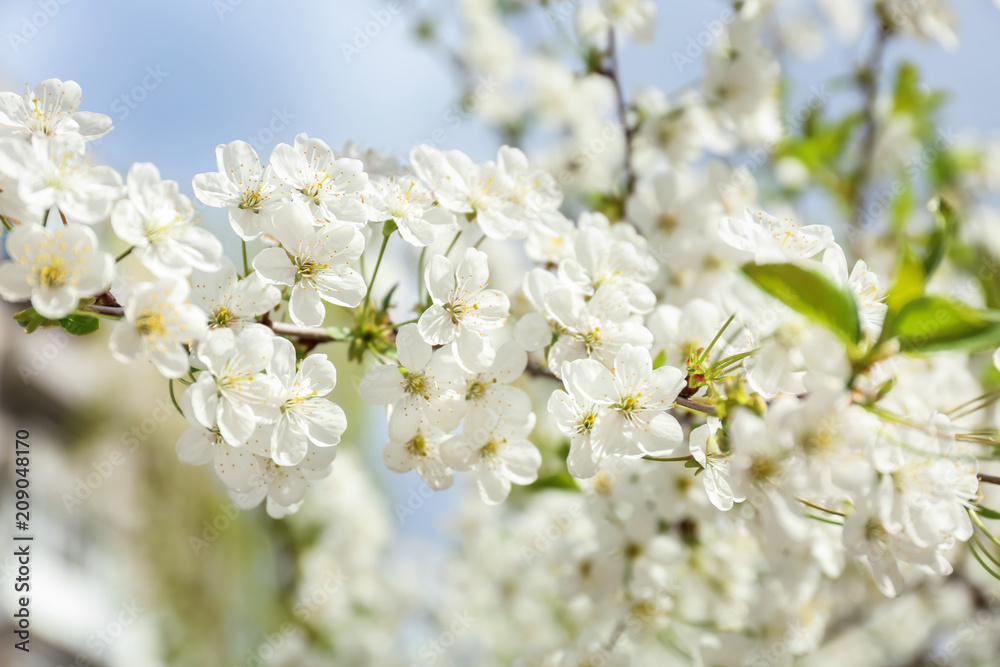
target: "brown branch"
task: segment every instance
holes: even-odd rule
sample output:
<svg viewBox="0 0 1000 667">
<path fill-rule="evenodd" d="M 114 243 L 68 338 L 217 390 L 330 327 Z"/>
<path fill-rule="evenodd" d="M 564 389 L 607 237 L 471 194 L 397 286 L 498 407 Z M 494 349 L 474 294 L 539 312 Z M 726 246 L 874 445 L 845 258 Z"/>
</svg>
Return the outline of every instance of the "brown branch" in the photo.
<svg viewBox="0 0 1000 667">
<path fill-rule="evenodd" d="M 860 232 L 865 218 L 867 203 L 867 190 L 872 174 L 872 166 L 877 136 L 876 102 L 880 84 L 883 56 L 892 29 L 880 19 L 878 34 L 860 76 L 861 89 L 864 96 L 863 125 L 860 153 L 860 162 L 856 178 L 854 193 L 854 207 L 852 221 L 852 231 Z"/>
<path fill-rule="evenodd" d="M 984 474 L 981 473 L 977 475 L 978 479 L 982 482 L 996 485 L 1000 485 L 1000 477 L 992 475 Z"/>
<path fill-rule="evenodd" d="M 706 415 L 713 416 L 716 414 L 716 407 L 684 398 L 678 396 L 675 400 L 674 404 Z"/>
<path fill-rule="evenodd" d="M 608 47 L 606 55 L 609 61 L 608 66 L 602 67 L 600 73 L 611 81 L 615 89 L 617 113 L 624 135 L 624 153 L 625 197 L 632 193 L 635 182 L 635 174 L 632 167 L 632 145 L 635 129 L 629 125 L 627 115 L 627 108 L 620 76 L 614 28 L 608 32 Z"/>
<path fill-rule="evenodd" d="M 281 322 L 268 322 L 267 325 L 277 334 L 282 336 L 295 338 L 301 341 L 308 341 L 315 344 L 319 344 L 327 342 L 331 342 L 339 340 L 332 337 L 323 329 L 316 329 L 300 327 Z"/>
<path fill-rule="evenodd" d="M 273 322 L 265 318 L 261 323 L 271 328 L 275 333 L 279 335 L 317 344 L 339 340 L 332 337 L 324 330 L 300 327 L 280 322 Z M 113 317 L 124 317 L 124 309 L 120 306 L 108 306 L 96 304 L 91 304 L 85 308 L 101 315 Z"/>
<path fill-rule="evenodd" d="M 123 318 L 124 316 L 124 309 L 120 306 L 112 306 L 96 304 L 87 305 L 86 310 L 90 310 L 98 314 L 114 317 Z"/>
</svg>

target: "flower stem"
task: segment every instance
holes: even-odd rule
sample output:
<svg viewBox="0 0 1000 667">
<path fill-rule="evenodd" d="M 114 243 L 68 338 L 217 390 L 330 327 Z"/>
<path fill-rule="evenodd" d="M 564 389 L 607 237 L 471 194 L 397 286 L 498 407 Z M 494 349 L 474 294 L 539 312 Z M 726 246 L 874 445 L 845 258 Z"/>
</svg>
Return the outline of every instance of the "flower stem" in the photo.
<svg viewBox="0 0 1000 667">
<path fill-rule="evenodd" d="M 828 508 L 802 498 L 797 497 L 796 500 L 801 503 L 809 507 L 831 514 L 843 517 L 847 517 L 845 513 Z"/>
<path fill-rule="evenodd" d="M 134 250 L 134 246 L 130 247 L 118 255 L 115 259 L 115 263 L 119 262 L 126 257 Z"/>
<path fill-rule="evenodd" d="M 399 323 L 392 323 L 375 330 L 375 333 L 381 333 L 387 330 L 394 329 L 398 329 L 398 328 L 408 324 L 412 324 L 418 322 L 419 318 L 415 318 Z"/>
<path fill-rule="evenodd" d="M 701 357 L 701 361 L 708 359 L 711 352 L 717 342 L 735 318 L 735 313 L 733 313 L 726 321 L 719 330 L 708 346 L 706 347 L 704 352 Z"/>
<path fill-rule="evenodd" d="M 179 414 L 183 415 L 183 412 L 175 396 L 173 382 L 175 381 L 171 378 L 168 383 L 170 397 L 173 404 Z"/>
<path fill-rule="evenodd" d="M 8 220 L 7 218 L 2 215 L 0 215 L 0 221 L 7 230 L 12 232 L 13 228 L 11 224 Z"/>
<path fill-rule="evenodd" d="M 388 243 L 390 236 L 383 234 L 383 237 L 376 263 L 373 273 L 369 281 L 364 300 L 360 321 L 363 322 L 369 306 L 372 289 L 382 261 L 384 253 Z"/>
<path fill-rule="evenodd" d="M 451 251 L 454 247 L 462 234 L 464 230 L 460 230 L 455 236 L 452 240 L 447 249 L 445 253 L 445 257 L 449 256 Z"/>
<path fill-rule="evenodd" d="M 419 304 L 423 302 L 423 296 L 424 280 L 423 276 L 424 270 L 424 265 L 427 251 L 427 247 L 424 245 L 419 256 L 417 267 L 417 303 Z"/>
<path fill-rule="evenodd" d="M 242 257 L 244 269 L 244 277 L 248 276 L 252 271 L 249 267 L 246 242 L 245 240 L 241 240 L 242 250 Z"/>
</svg>

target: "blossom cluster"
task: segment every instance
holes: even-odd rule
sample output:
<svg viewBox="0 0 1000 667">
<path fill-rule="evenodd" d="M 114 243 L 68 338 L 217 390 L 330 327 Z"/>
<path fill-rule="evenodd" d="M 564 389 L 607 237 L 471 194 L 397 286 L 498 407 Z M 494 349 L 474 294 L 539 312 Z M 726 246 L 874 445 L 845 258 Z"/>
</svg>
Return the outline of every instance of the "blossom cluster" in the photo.
<svg viewBox="0 0 1000 667">
<path fill-rule="evenodd" d="M 923 146 L 937 102 L 901 67 L 893 100 L 880 100 L 870 86 L 877 61 L 858 85 L 870 95 L 864 113 L 829 120 L 824 99 L 810 101 L 803 127 L 782 113 L 780 58 L 764 41 L 771 2 L 739 2 L 714 29 L 699 85 L 671 95 L 646 87 L 626 106 L 618 74 L 616 39 L 650 40 L 656 21 L 656 3 L 646 0 L 583 2 L 574 15 L 586 71 L 575 71 L 546 52 L 524 55 L 503 20 L 510 7 L 472 0 L 460 3 L 468 37 L 460 59 L 470 74 L 489 73 L 507 81 L 528 61 L 527 106 L 500 93 L 476 112 L 509 132 L 529 117 L 558 130 L 537 158 L 505 144 L 490 161 L 426 145 L 414 146 L 405 162 L 348 144 L 339 151 L 304 133 L 274 148 L 266 162 L 243 140 L 216 147 L 217 171 L 193 176 L 192 192 L 201 205 L 223 210 L 243 252 L 242 268 L 223 255 L 221 241 L 200 224 L 193 201 L 149 163 L 134 164 L 125 176 L 92 162 L 86 143 L 111 131 L 110 118 L 80 110 L 80 86 L 52 79 L 25 93 L 0 95 L 0 201 L 8 259 L 0 265 L 0 297 L 31 305 L 14 316 L 26 330 L 59 326 L 76 335 L 97 330 L 99 316 L 116 320 L 108 345 L 118 361 L 148 360 L 169 382 L 169 393 L 190 426 L 176 446 L 183 464 L 210 465 L 240 508 L 265 504 L 274 518 L 298 511 L 311 484 L 330 474 L 349 427 L 345 411 L 332 400 L 339 371 L 332 360 L 336 344 L 365 369 L 356 392 L 369 404 L 386 406 L 385 466 L 441 493 L 466 476 L 482 502 L 462 510 L 471 516 L 508 499 L 517 484 L 529 508 L 513 538 L 479 544 L 456 578 L 522 569 L 497 555 L 516 548 L 522 561 L 546 563 L 536 589 L 570 601 L 561 614 L 612 639 L 585 632 L 560 646 L 536 646 L 508 658 L 522 665 L 628 664 L 615 650 L 621 636 L 655 637 L 701 664 L 733 664 L 794 624 L 809 625 L 788 653 L 816 650 L 833 612 L 850 606 L 831 591 L 831 582 L 856 578 L 848 563 L 859 563 L 874 591 L 893 598 L 962 566 L 963 545 L 991 574 L 1000 564 L 978 537 L 996 540 L 983 521 L 1000 519 L 987 490 L 999 435 L 991 408 L 998 394 L 1000 300 L 995 280 L 972 260 L 999 246 L 990 211 L 971 193 L 1000 189 L 996 155 L 948 151 L 894 203 L 886 230 L 866 230 L 866 191 L 873 182 L 906 172 L 914 146 Z M 887 39 L 914 36 L 951 47 L 956 39 L 950 4 L 877 1 L 871 6 L 879 27 L 876 56 Z M 390 242 L 413 258 L 412 303 L 375 282 Z M 573 518 L 558 549 L 532 541 L 540 521 L 569 510 Z M 841 207 L 814 216 L 834 224 L 799 222 L 813 181 Z M 838 27 L 850 23 L 848 4 L 819 3 Z M 773 168 L 773 183 L 756 173 L 758 150 Z M 804 48 L 786 24 L 781 37 L 790 51 Z M 844 176 L 833 168 L 861 153 L 861 164 Z M 535 488 L 573 489 L 552 500 Z M 662 638 L 677 622 L 697 629 Z M 928 207 L 912 205 L 925 184 Z M 601 138 L 598 156 L 579 152 Z"/>
</svg>

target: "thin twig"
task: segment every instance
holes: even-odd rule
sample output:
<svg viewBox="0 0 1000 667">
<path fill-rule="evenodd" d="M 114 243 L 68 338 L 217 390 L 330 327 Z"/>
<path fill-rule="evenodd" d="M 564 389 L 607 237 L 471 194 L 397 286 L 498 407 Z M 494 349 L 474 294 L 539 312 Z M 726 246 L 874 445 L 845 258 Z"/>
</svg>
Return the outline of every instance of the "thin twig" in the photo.
<svg viewBox="0 0 1000 667">
<path fill-rule="evenodd" d="M 863 125 L 860 154 L 860 162 L 856 178 L 854 193 L 854 206 L 852 214 L 852 229 L 859 232 L 863 223 L 867 204 L 867 189 L 872 173 L 872 162 L 876 145 L 877 133 L 876 105 L 880 82 L 884 52 L 891 30 L 880 21 L 878 34 L 861 74 L 861 88 L 864 96 Z"/>
<path fill-rule="evenodd" d="M 269 327 L 278 335 L 316 343 L 332 342 L 341 340 L 331 337 L 324 329 L 299 327 L 286 323 L 267 320 L 261 322 Z M 124 317 L 124 309 L 120 306 L 108 306 L 92 304 L 85 307 L 86 309 L 101 315 L 120 318 Z"/>
<path fill-rule="evenodd" d="M 632 145 L 634 130 L 628 122 L 627 107 L 621 82 L 614 28 L 608 32 L 608 46 L 607 55 L 610 65 L 601 69 L 600 74 L 608 78 L 613 84 L 616 96 L 616 102 L 618 118 L 624 134 L 624 159 L 625 193 L 626 198 L 632 192 L 635 182 L 635 176 L 632 166 Z"/>
</svg>

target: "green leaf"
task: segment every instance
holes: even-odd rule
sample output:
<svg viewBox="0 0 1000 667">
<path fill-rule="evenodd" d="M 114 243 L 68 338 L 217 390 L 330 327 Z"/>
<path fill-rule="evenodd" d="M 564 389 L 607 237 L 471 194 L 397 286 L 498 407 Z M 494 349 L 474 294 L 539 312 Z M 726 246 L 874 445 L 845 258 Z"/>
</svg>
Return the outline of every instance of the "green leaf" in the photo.
<svg viewBox="0 0 1000 667">
<path fill-rule="evenodd" d="M 661 367 L 665 364 L 667 354 L 665 349 L 659 352 L 653 360 L 653 369 L 657 369 Z"/>
<path fill-rule="evenodd" d="M 14 317 L 15 322 L 24 329 L 26 333 L 32 333 L 40 327 L 45 328 L 49 328 L 59 326 L 59 322 L 44 317 L 37 313 L 33 307 L 30 307 L 15 314 Z"/>
<path fill-rule="evenodd" d="M 978 514 L 984 518 L 996 520 L 1000 519 L 1000 513 L 990 509 L 983 507 L 978 507 L 974 509 Z"/>
<path fill-rule="evenodd" d="M 399 285 L 398 281 L 386 294 L 382 301 L 380 311 L 378 312 L 385 313 L 389 309 L 393 295 Z"/>
<path fill-rule="evenodd" d="M 908 223 L 915 204 L 915 196 L 912 185 L 909 178 L 903 178 L 900 192 L 893 200 L 890 209 L 890 226 L 893 231 L 900 232 L 905 230 Z"/>
<path fill-rule="evenodd" d="M 84 313 L 73 313 L 58 321 L 62 328 L 72 335 L 80 336 L 92 333 L 99 329 L 100 323 L 97 316 Z"/>
<path fill-rule="evenodd" d="M 326 332 L 333 340 L 348 340 L 354 335 L 351 329 L 344 327 L 327 327 Z"/>
<path fill-rule="evenodd" d="M 891 339 L 895 320 L 902 309 L 909 303 L 923 294 L 926 286 L 926 277 L 924 271 L 924 265 L 910 245 L 903 245 L 895 272 L 893 283 L 886 296 L 887 311 L 878 340 L 869 351 L 864 362 L 869 364 L 883 348 L 883 344 Z"/>
<path fill-rule="evenodd" d="M 931 201 L 928 207 L 935 219 L 935 229 L 930 238 L 927 245 L 927 251 L 923 261 L 924 272 L 926 276 L 932 276 L 947 252 L 948 247 L 957 230 L 957 222 L 954 210 L 947 200 L 937 197 Z"/>
<path fill-rule="evenodd" d="M 940 296 L 923 296 L 910 301 L 892 321 L 888 337 L 897 337 L 902 351 L 920 353 L 947 350 L 975 351 L 1000 346 L 1000 312 L 979 310 L 965 304 Z"/>
<path fill-rule="evenodd" d="M 906 244 L 902 250 L 895 274 L 893 284 L 886 296 L 886 303 L 890 311 L 897 313 L 907 304 L 924 293 L 926 282 L 926 276 L 923 264 L 912 248 Z"/>
<path fill-rule="evenodd" d="M 823 275 L 795 264 L 782 263 L 778 264 L 746 264 L 741 270 L 761 289 L 799 313 L 830 330 L 847 343 L 854 345 L 861 341 L 862 333 L 857 305 L 852 294 L 834 283 Z"/>
</svg>

